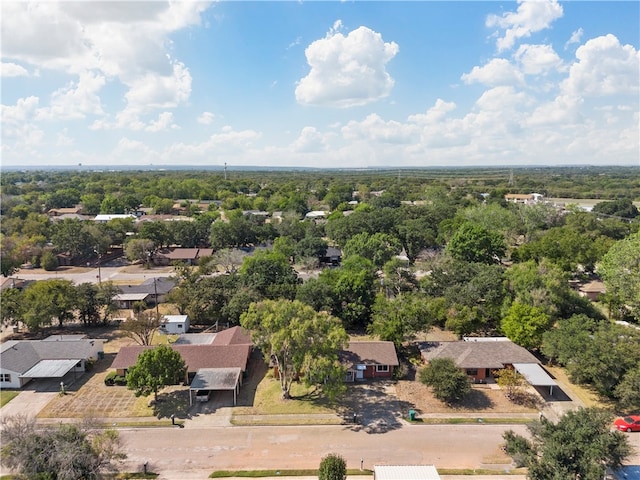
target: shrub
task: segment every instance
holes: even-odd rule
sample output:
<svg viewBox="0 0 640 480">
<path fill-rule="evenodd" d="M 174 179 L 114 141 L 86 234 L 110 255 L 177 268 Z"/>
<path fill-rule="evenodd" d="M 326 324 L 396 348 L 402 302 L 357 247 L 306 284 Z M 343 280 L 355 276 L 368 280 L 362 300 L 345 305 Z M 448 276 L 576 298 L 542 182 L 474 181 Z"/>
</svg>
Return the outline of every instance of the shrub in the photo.
<svg viewBox="0 0 640 480">
<path fill-rule="evenodd" d="M 127 383 L 126 378 L 123 376 L 118 375 L 117 372 L 113 371 L 106 375 L 104 381 L 105 385 L 110 386 L 117 385 L 121 386 L 125 386 Z"/>
<path fill-rule="evenodd" d="M 420 381 L 428 386 L 432 387 L 433 393 L 436 398 L 446 403 L 451 403 L 459 401 L 471 390 L 470 381 L 466 374 L 456 366 L 452 359 L 449 358 L 433 359 L 429 365 L 421 370 L 419 374 Z"/>
<path fill-rule="evenodd" d="M 321 459 L 318 475 L 319 480 L 346 480 L 346 462 L 339 454 L 331 453 Z"/>
<path fill-rule="evenodd" d="M 40 259 L 40 264 L 44 270 L 49 271 L 55 271 L 58 266 L 58 261 L 51 251 L 44 251 Z"/>
</svg>

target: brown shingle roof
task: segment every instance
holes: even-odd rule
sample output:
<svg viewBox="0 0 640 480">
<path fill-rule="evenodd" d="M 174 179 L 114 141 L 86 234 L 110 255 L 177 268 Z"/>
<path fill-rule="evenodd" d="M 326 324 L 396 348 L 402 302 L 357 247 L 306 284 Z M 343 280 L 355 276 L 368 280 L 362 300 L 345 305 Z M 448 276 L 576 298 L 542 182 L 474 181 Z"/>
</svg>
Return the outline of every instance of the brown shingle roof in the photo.
<svg viewBox="0 0 640 480">
<path fill-rule="evenodd" d="M 171 345 L 172 348 L 180 353 L 186 364 L 188 372 L 195 372 L 199 369 L 204 368 L 228 368 L 235 367 L 240 368 L 245 372 L 250 352 L 251 345 L 247 344 L 243 345 L 195 345 L 188 344 L 184 345 Z M 153 346 L 144 346 L 137 345 L 122 347 L 110 367 L 116 369 L 127 369 L 136 363 L 138 357 L 142 351 L 153 348 Z"/>
<path fill-rule="evenodd" d="M 383 365 L 398 366 L 399 362 L 394 344 L 388 341 L 366 341 L 362 342 L 350 342 L 347 348 L 340 352 L 340 360 L 348 367 L 352 367 L 358 364 L 375 365 Z"/>
<path fill-rule="evenodd" d="M 249 332 L 240 326 L 236 326 L 231 328 L 221 331 L 216 334 L 214 339 L 212 343 L 214 345 L 243 345 L 252 344 L 251 338 Z"/>
<path fill-rule="evenodd" d="M 438 358 L 452 358 L 459 368 L 482 368 L 499 369 L 508 364 L 519 363 L 541 363 L 538 359 L 527 350 L 510 341 L 480 342 L 454 341 L 456 342 L 429 342 L 421 344 L 420 348 L 423 359 L 429 361 Z"/>
</svg>

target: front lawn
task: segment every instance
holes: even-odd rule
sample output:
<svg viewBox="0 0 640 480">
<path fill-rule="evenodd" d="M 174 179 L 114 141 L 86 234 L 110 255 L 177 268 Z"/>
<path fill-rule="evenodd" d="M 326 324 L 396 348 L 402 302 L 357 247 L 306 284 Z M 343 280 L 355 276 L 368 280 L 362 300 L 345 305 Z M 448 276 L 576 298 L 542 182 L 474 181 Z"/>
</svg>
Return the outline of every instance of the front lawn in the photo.
<svg viewBox="0 0 640 480">
<path fill-rule="evenodd" d="M 19 391 L 14 391 L 0 390 L 0 408 L 11 401 L 14 398 L 19 394 Z"/>
</svg>

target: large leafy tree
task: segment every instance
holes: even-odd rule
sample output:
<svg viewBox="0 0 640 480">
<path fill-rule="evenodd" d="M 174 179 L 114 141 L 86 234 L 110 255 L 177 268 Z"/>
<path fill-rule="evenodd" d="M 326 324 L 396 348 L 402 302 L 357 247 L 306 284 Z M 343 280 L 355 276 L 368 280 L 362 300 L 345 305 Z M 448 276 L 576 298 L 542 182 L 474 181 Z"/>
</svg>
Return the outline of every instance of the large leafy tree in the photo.
<svg viewBox="0 0 640 480">
<path fill-rule="evenodd" d="M 51 279 L 36 282 L 30 285 L 25 289 L 23 297 L 24 306 L 23 315 L 23 320 L 29 329 L 36 330 L 44 326 L 50 325 L 54 319 L 58 320 L 59 326 L 62 326 L 65 321 L 71 320 L 74 316 L 74 311 L 77 307 L 76 296 L 76 291 L 71 281 L 60 279 Z"/>
<path fill-rule="evenodd" d="M 125 335 L 131 338 L 140 345 L 151 345 L 155 333 L 158 329 L 160 321 L 154 314 L 143 312 L 139 312 L 134 318 L 130 318 L 121 325 L 121 329 Z"/>
<path fill-rule="evenodd" d="M 629 307 L 629 313 L 640 322 L 640 231 L 615 243 L 603 257 L 597 268 L 598 272 L 602 277 L 607 288 L 608 294 L 618 297 L 622 303 Z"/>
<path fill-rule="evenodd" d="M 627 437 L 620 432 L 611 429 L 612 414 L 595 408 L 581 408 L 574 411 L 569 411 L 556 423 L 544 420 L 528 425 L 531 439 L 515 434 L 512 430 L 505 432 L 506 452 L 528 467 L 527 478 L 534 480 L 602 480 L 608 468 L 616 470 L 632 452 Z"/>
<path fill-rule="evenodd" d="M 383 265 L 401 252 L 401 245 L 399 241 L 396 237 L 389 234 L 381 233 L 369 234 L 365 232 L 352 236 L 345 244 L 343 250 L 345 258 L 356 255 L 369 259 L 379 270 Z"/>
<path fill-rule="evenodd" d="M 540 347 L 542 343 L 542 335 L 552 326 L 552 321 L 548 315 L 539 308 L 516 302 L 511 305 L 506 315 L 501 322 L 501 327 L 506 336 L 514 342 L 526 348 L 531 349 Z"/>
<path fill-rule="evenodd" d="M 448 358 L 438 358 L 433 360 L 425 367 L 419 371 L 419 377 L 421 382 L 432 388 L 433 393 L 436 398 L 448 404 L 454 403 L 461 400 L 471 389 L 470 381 L 466 374 L 461 369 L 457 367 L 452 359 Z"/>
<path fill-rule="evenodd" d="M 291 299 L 295 297 L 296 290 L 299 280 L 296 272 L 291 266 L 287 258 L 278 252 L 258 251 L 257 253 L 244 259 L 242 267 L 240 269 L 240 277 L 243 285 L 254 289 L 262 295 L 267 298 L 273 299 L 282 297 Z"/>
<path fill-rule="evenodd" d="M 405 341 L 413 339 L 417 333 L 428 329 L 431 322 L 429 315 L 428 299 L 420 294 L 404 294 L 388 300 L 384 295 L 378 295 L 373 308 L 373 320 L 367 329 L 383 341 L 393 341 L 397 348 L 402 346 Z"/>
<path fill-rule="evenodd" d="M 166 345 L 159 345 L 157 347 L 143 351 L 138 357 L 137 362 L 127 371 L 127 388 L 134 391 L 136 396 L 144 396 L 154 393 L 154 401 L 157 401 L 158 391 L 162 387 L 175 384 L 185 377 L 186 369 L 186 365 L 179 352 Z"/>
<path fill-rule="evenodd" d="M 629 198 L 611 201 L 606 201 L 598 203 L 593 207 L 593 212 L 628 218 L 636 218 L 640 213 L 637 208 Z"/>
<path fill-rule="evenodd" d="M 117 463 L 125 459 L 126 455 L 122 451 L 120 439 L 117 431 L 112 429 L 96 429 L 85 423 L 62 424 L 58 426 L 48 426 L 36 425 L 35 420 L 24 415 L 3 416 L 1 421 L 3 446 L 1 450 L 2 463 L 20 474 L 20 478 L 69 480 L 74 479 L 100 479 L 105 471 L 117 472 Z"/>
<path fill-rule="evenodd" d="M 292 382 L 300 375 L 304 377 L 305 383 L 320 385 L 325 393 L 331 396 L 335 395 L 344 385 L 344 369 L 338 361 L 338 352 L 348 343 L 348 337 L 340 321 L 325 312 L 317 312 L 311 307 L 299 301 L 279 300 L 267 300 L 251 304 L 248 311 L 241 316 L 241 325 L 251 331 L 253 341 L 262 350 L 266 361 L 274 364 L 277 368 L 283 399 L 289 399 Z"/>
<path fill-rule="evenodd" d="M 456 259 L 470 262 L 491 263 L 499 263 L 506 250 L 505 242 L 502 235 L 486 228 L 480 225 L 469 223 L 463 223 L 456 231 L 447 245 L 447 252 Z"/>
</svg>

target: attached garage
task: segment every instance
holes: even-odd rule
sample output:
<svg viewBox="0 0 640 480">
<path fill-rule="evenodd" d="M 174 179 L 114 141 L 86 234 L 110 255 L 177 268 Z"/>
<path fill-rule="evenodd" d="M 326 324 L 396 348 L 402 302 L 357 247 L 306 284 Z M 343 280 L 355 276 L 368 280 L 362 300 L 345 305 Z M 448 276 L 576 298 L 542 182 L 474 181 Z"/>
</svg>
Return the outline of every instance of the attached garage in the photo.
<svg viewBox="0 0 640 480">
<path fill-rule="evenodd" d="M 553 396 L 553 387 L 558 385 L 543 368 L 539 364 L 529 363 L 514 363 L 513 366 L 520 374 L 524 376 L 528 383 L 534 387 L 538 386 L 549 387 L 549 394 Z"/>
</svg>

